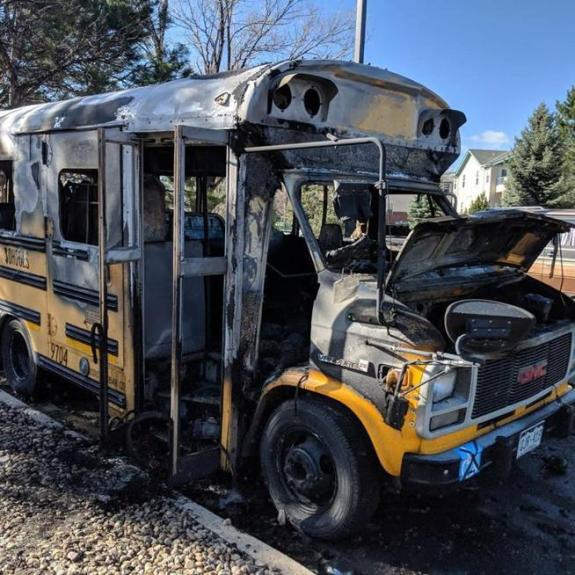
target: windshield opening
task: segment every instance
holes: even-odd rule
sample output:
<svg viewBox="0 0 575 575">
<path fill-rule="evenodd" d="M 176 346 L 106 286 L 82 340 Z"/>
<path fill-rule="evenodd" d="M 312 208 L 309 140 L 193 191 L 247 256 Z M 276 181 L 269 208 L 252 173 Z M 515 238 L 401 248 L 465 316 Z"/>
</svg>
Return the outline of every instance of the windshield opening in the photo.
<svg viewBox="0 0 575 575">
<path fill-rule="evenodd" d="M 326 264 L 328 268 L 357 273 L 375 273 L 377 268 L 378 205 L 379 201 L 377 189 L 365 183 L 327 183 L 308 182 L 300 187 L 298 199 Z M 446 215 L 433 193 L 396 192 L 392 190 L 387 194 L 386 217 L 386 237 L 388 264 L 393 262 L 411 229 L 422 220 Z M 274 222 L 274 228 L 285 234 L 302 235 L 286 197 L 276 196 L 280 215 Z"/>
</svg>

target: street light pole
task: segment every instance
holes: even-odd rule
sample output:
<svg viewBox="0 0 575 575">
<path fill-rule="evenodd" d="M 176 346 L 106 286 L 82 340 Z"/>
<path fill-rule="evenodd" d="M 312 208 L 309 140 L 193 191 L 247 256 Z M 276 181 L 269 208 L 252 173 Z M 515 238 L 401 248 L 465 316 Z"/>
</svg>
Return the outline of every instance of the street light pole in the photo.
<svg viewBox="0 0 575 575">
<path fill-rule="evenodd" d="M 360 63 L 364 63 L 364 52 L 365 36 L 366 18 L 367 0 L 356 0 L 356 23 L 355 38 L 354 61 Z"/>
</svg>

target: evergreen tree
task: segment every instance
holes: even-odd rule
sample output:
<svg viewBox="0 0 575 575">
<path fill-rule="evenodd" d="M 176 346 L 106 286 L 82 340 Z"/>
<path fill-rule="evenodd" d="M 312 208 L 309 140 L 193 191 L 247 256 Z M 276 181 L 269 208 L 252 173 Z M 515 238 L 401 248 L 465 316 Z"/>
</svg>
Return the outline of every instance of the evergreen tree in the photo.
<svg viewBox="0 0 575 575">
<path fill-rule="evenodd" d="M 412 228 L 421 221 L 433 217 L 433 212 L 430 205 L 430 200 L 425 194 L 418 194 L 411 202 L 408 209 L 408 220 L 410 228 Z"/>
<path fill-rule="evenodd" d="M 170 45 L 167 39 L 167 32 L 172 23 L 168 0 L 148 0 L 147 11 L 145 18 L 145 23 L 147 35 L 141 46 L 142 54 L 141 62 L 134 69 L 133 83 L 137 85 L 145 85 L 169 81 L 178 77 L 187 76 L 192 72 L 186 62 L 188 58 L 188 49 L 181 43 Z"/>
<path fill-rule="evenodd" d="M 562 207 L 569 208 L 575 208 L 575 85 L 568 92 L 564 102 L 557 102 L 556 110 L 557 125 L 564 149 L 562 168 Z"/>
<path fill-rule="evenodd" d="M 65 99 L 74 96 L 106 92 L 111 90 L 169 80 L 185 73 L 186 48 L 180 44 L 170 45 L 166 38 L 170 23 L 168 0 L 0 0 L 0 108 L 13 107 L 36 102 Z"/>
<path fill-rule="evenodd" d="M 62 99 L 72 96 L 101 92 L 130 85 L 134 67 L 141 59 L 141 43 L 147 36 L 146 19 L 149 12 L 149 0 L 1 0 L 0 5 L 0 107 L 14 107 L 35 102 Z"/>
<path fill-rule="evenodd" d="M 486 193 L 482 193 L 476 198 L 471 202 L 468 212 L 470 214 L 472 214 L 482 210 L 489 209 L 489 203 L 485 194 Z"/>
<path fill-rule="evenodd" d="M 510 176 L 508 182 L 508 189 L 504 196 L 504 203 L 509 206 L 529 206 L 560 207 L 562 202 L 562 193 L 561 184 L 563 147 L 561 138 L 554 117 L 549 111 L 546 105 L 542 102 L 536 109 L 528 121 L 528 125 L 522 132 L 520 137 L 516 139 L 509 163 Z"/>
</svg>

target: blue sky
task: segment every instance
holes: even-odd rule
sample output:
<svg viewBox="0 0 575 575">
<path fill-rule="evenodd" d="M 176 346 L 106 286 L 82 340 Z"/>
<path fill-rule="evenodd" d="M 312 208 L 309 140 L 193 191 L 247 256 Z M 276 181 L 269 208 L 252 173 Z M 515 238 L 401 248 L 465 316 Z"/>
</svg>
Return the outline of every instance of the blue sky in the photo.
<svg viewBox="0 0 575 575">
<path fill-rule="evenodd" d="M 462 129 L 462 147 L 507 149 L 512 146 L 514 137 L 520 133 L 533 109 L 543 100 L 553 108 L 557 99 L 563 99 L 569 87 L 575 84 L 575 0 L 368 0 L 366 62 L 407 76 L 426 85 L 447 100 L 450 107 L 464 111 L 468 121 Z M 327 7 L 354 10 L 356 0 L 318 0 Z"/>
</svg>

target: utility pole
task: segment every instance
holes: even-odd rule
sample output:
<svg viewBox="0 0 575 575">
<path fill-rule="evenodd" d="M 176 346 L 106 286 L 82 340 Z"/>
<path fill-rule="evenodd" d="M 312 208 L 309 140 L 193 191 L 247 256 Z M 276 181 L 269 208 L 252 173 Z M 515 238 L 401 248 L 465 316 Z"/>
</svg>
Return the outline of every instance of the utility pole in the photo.
<svg viewBox="0 0 575 575">
<path fill-rule="evenodd" d="M 360 63 L 364 63 L 364 54 L 365 34 L 366 20 L 367 0 L 356 0 L 356 23 L 355 38 L 354 61 Z"/>
</svg>

